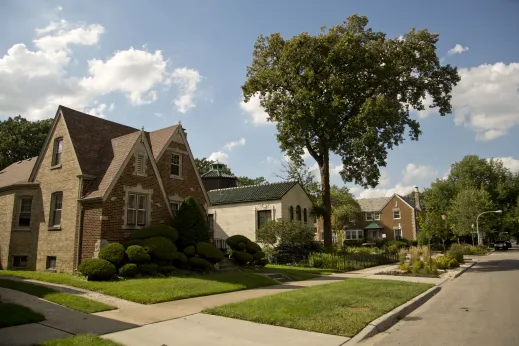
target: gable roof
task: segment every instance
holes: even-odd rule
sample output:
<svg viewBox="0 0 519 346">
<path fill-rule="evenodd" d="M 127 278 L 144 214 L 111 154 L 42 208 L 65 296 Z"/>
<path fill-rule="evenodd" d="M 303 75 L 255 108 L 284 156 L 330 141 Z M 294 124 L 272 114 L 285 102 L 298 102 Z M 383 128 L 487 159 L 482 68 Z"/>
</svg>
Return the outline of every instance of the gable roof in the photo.
<svg viewBox="0 0 519 346">
<path fill-rule="evenodd" d="M 358 202 L 362 212 L 378 212 L 382 210 L 385 206 L 393 197 L 394 196 L 390 197 L 369 198 L 365 199 L 358 199 L 357 202 Z"/>
<path fill-rule="evenodd" d="M 222 172 L 223 171 L 217 170 L 211 170 L 201 175 L 202 180 L 203 179 L 208 178 L 230 178 L 237 179 L 234 175 Z"/>
<path fill-rule="evenodd" d="M 179 125 L 174 125 L 169 127 L 150 132 L 149 133 L 149 138 L 154 157 L 155 159 L 159 159 L 158 158 L 171 137 L 177 130 Z"/>
<path fill-rule="evenodd" d="M 0 188 L 7 187 L 16 184 L 24 183 L 28 183 L 29 177 L 37 160 L 37 157 L 27 159 L 14 163 L 0 171 Z"/>
<path fill-rule="evenodd" d="M 276 183 L 273 183 L 238 187 L 212 190 L 208 192 L 209 199 L 211 205 L 217 205 L 250 202 L 273 200 L 279 200 L 291 189 L 299 183 L 296 182 L 280 182 Z"/>
</svg>

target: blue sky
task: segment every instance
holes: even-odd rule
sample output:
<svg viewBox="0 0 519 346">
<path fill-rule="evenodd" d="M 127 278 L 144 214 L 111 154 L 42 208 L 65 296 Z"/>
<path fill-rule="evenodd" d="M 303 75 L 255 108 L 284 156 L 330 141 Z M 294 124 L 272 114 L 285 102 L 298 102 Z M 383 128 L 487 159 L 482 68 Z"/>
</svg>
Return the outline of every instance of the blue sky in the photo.
<svg viewBox="0 0 519 346">
<path fill-rule="evenodd" d="M 316 34 L 322 25 L 332 26 L 340 23 L 352 14 L 368 15 L 372 29 L 386 32 L 389 37 L 401 36 L 413 26 L 439 33 L 438 53 L 444 61 L 459 67 L 463 82 L 453 91 L 454 114 L 442 118 L 434 112 L 412 115 L 420 119 L 423 134 L 418 142 L 407 141 L 390 153 L 380 186 L 368 191 L 349 185 L 355 194 L 366 197 L 408 192 L 414 184 L 423 189 L 433 180 L 446 174 L 451 163 L 468 154 L 501 158 L 513 171 L 519 171 L 518 137 L 519 111 L 519 46 L 516 42 L 519 35 L 519 0 L 482 1 L 478 0 L 436 1 L 433 6 L 424 1 L 352 1 L 266 0 L 259 2 L 231 0 L 149 1 L 67 1 L 5 0 L 0 3 L 0 90 L 0 119 L 19 114 L 31 119 L 52 118 L 59 103 L 135 127 L 153 130 L 181 122 L 187 130 L 192 150 L 196 157 L 218 157 L 229 165 L 236 175 L 263 176 L 270 180 L 276 180 L 272 173 L 279 172 L 283 157 L 275 138 L 275 126 L 264 123 L 264 114 L 257 103 L 242 104 L 241 86 L 245 79 L 246 66 L 251 63 L 253 46 L 258 35 L 279 32 L 286 38 L 304 31 Z M 340 159 L 333 156 L 331 165 L 335 172 L 340 169 Z M 334 172 L 332 182 L 341 185 L 340 177 Z M 308 157 L 307 163 L 311 168 L 315 163 Z"/>
</svg>

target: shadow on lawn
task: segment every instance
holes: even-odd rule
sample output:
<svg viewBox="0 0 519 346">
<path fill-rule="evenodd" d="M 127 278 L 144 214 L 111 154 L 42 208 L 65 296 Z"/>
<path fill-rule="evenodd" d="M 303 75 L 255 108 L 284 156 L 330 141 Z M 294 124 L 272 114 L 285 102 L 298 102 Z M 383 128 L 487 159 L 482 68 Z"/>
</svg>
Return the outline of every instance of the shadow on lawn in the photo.
<svg viewBox="0 0 519 346">
<path fill-rule="evenodd" d="M 6 279 L 14 281 L 26 282 L 32 284 L 47 287 L 53 289 L 60 292 L 68 293 L 78 295 L 83 295 L 89 291 L 58 284 L 30 279 L 22 277 L 12 276 L 2 276 L 1 278 Z"/>
</svg>

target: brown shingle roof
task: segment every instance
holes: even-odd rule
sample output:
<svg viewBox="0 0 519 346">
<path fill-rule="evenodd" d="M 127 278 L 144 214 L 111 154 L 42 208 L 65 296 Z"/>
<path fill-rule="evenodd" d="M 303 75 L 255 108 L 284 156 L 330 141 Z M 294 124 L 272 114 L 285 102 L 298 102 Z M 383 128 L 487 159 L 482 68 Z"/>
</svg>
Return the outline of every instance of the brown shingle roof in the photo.
<svg viewBox="0 0 519 346">
<path fill-rule="evenodd" d="M 357 199 L 357 201 L 361 208 L 362 212 L 376 212 L 381 211 L 384 206 L 393 198 L 391 197 L 379 197 L 381 198 L 377 198 Z"/>
<path fill-rule="evenodd" d="M 27 183 L 30 175 L 37 160 L 37 156 L 32 158 L 28 159 L 14 163 L 4 169 L 0 173 L 0 188 L 9 186 L 14 184 L 21 183 Z"/>
<path fill-rule="evenodd" d="M 170 138 L 177 129 L 179 125 L 174 125 L 169 127 L 162 129 L 150 132 L 149 134 L 149 138 L 153 153 L 155 159 L 157 159 L 162 150 L 167 143 Z"/>
</svg>

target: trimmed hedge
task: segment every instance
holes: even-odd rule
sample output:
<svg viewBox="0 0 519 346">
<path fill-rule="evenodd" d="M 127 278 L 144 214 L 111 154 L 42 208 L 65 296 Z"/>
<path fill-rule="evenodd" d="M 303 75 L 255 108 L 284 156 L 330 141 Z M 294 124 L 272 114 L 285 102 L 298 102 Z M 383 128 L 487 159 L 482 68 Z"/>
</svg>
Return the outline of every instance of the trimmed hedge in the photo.
<svg viewBox="0 0 519 346">
<path fill-rule="evenodd" d="M 195 246 L 187 246 L 183 251 L 183 252 L 187 257 L 191 257 L 195 255 L 196 254 L 196 250 Z"/>
<path fill-rule="evenodd" d="M 175 261 L 175 263 L 178 263 L 184 265 L 188 263 L 188 259 L 187 257 L 184 253 L 180 252 L 179 252 Z"/>
<path fill-rule="evenodd" d="M 132 263 L 130 263 L 123 265 L 119 270 L 119 275 L 122 277 L 128 278 L 133 277 L 139 272 L 138 266 L 136 264 Z"/>
<path fill-rule="evenodd" d="M 203 242 L 200 242 L 196 244 L 197 254 L 201 257 L 207 260 L 212 263 L 217 263 L 223 260 L 225 256 L 224 255 L 221 251 L 212 244 Z"/>
<path fill-rule="evenodd" d="M 266 256 L 266 255 L 263 251 L 259 251 L 257 252 L 256 252 L 253 256 L 255 260 L 260 260 L 265 258 Z"/>
<path fill-rule="evenodd" d="M 247 243 L 243 242 L 239 242 L 236 247 L 236 250 L 239 251 L 246 251 L 247 247 Z"/>
<path fill-rule="evenodd" d="M 238 243 L 244 243 L 245 245 L 251 241 L 246 237 L 242 235 L 234 235 L 230 237 L 229 236 L 226 240 L 226 243 L 234 250 L 238 250 Z"/>
<path fill-rule="evenodd" d="M 131 245 L 126 249 L 126 253 L 130 262 L 139 264 L 142 263 L 147 263 L 151 261 L 151 257 L 142 246 L 136 245 Z"/>
<path fill-rule="evenodd" d="M 234 251 L 232 255 L 233 258 L 238 264 L 243 265 L 247 264 L 253 261 L 253 255 L 250 254 L 246 252 L 240 251 Z"/>
<path fill-rule="evenodd" d="M 150 254 L 154 262 L 158 262 L 163 263 L 171 262 L 177 258 L 177 249 L 175 245 L 169 239 L 162 237 L 155 237 L 144 240 L 144 247 Z"/>
<path fill-rule="evenodd" d="M 170 226 L 166 225 L 160 225 L 156 226 L 150 226 L 144 227 L 140 229 L 132 231 L 130 236 L 130 240 L 140 240 L 152 238 L 157 237 L 163 237 L 168 239 L 173 242 L 178 241 L 178 233 L 176 229 Z"/>
<path fill-rule="evenodd" d="M 123 245 L 119 243 L 113 242 L 115 243 L 110 243 L 103 247 L 99 253 L 99 259 L 103 259 L 108 261 L 117 267 L 118 267 L 124 262 L 125 258 L 125 249 Z"/>
<path fill-rule="evenodd" d="M 214 268 L 212 264 L 208 261 L 202 258 L 198 257 L 191 257 L 188 262 L 193 268 L 201 270 L 206 271 L 206 272 L 211 270 Z"/>
<path fill-rule="evenodd" d="M 172 222 L 173 227 L 178 230 L 179 236 L 177 243 L 179 249 L 183 249 L 189 246 L 194 245 L 199 242 L 207 242 L 210 240 L 208 227 L 207 226 L 207 218 L 205 210 L 203 208 L 193 197 L 190 196 L 185 198 Z"/>
<path fill-rule="evenodd" d="M 86 259 L 79 264 L 78 270 L 80 273 L 88 278 L 88 280 L 97 281 L 107 280 L 111 279 L 113 275 L 115 275 L 117 271 L 115 266 L 107 260 L 101 259 Z"/>
<path fill-rule="evenodd" d="M 248 253 L 254 254 L 263 250 L 261 248 L 257 243 L 250 241 L 246 243 L 246 249 Z"/>
<path fill-rule="evenodd" d="M 261 258 L 263 259 L 257 259 L 255 262 L 256 265 L 262 267 L 263 267 L 269 263 L 269 261 L 265 258 Z"/>
<path fill-rule="evenodd" d="M 158 268 L 158 272 L 162 274 L 169 274 L 175 271 L 176 270 L 175 266 L 169 265 L 165 265 L 167 266 L 159 266 Z"/>
<path fill-rule="evenodd" d="M 139 272 L 143 275 L 152 275 L 157 273 L 158 269 L 159 266 L 155 263 L 150 263 L 148 264 L 141 264 L 137 267 L 139 268 Z"/>
</svg>

